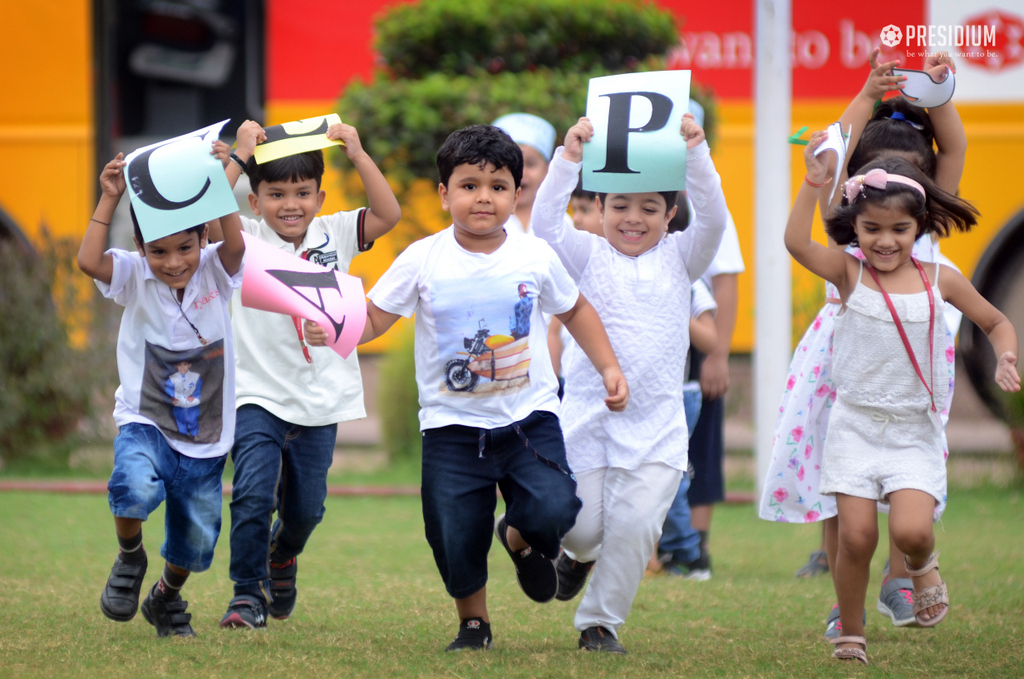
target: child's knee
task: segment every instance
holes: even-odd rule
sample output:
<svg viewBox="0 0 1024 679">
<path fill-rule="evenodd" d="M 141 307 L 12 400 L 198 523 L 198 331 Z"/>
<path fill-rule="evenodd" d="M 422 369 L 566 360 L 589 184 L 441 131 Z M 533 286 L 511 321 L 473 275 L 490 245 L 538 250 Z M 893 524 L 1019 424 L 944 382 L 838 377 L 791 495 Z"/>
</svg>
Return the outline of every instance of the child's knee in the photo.
<svg viewBox="0 0 1024 679">
<path fill-rule="evenodd" d="M 891 530 L 894 543 L 905 554 L 912 554 L 931 553 L 934 546 L 934 533 L 931 524 L 917 526 L 895 527 Z"/>
<path fill-rule="evenodd" d="M 841 550 L 856 554 L 872 553 L 877 546 L 878 538 L 878 534 L 877 525 L 873 526 L 865 525 L 866 526 L 854 527 L 845 526 L 840 528 L 839 537 L 839 545 Z"/>
</svg>

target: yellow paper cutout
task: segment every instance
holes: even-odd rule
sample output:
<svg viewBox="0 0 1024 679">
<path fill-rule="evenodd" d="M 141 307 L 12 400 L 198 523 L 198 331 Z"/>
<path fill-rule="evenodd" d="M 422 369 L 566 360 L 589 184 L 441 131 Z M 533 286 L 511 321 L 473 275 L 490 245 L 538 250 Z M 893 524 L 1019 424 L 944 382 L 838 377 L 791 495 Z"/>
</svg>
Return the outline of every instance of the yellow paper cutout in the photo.
<svg viewBox="0 0 1024 679">
<path fill-rule="evenodd" d="M 341 123 L 340 115 L 333 113 L 328 115 L 285 123 L 265 128 L 267 140 L 257 145 L 254 153 L 256 162 L 260 164 L 288 156 L 333 146 L 344 146 L 343 141 L 330 139 L 325 135 L 331 125 Z"/>
</svg>

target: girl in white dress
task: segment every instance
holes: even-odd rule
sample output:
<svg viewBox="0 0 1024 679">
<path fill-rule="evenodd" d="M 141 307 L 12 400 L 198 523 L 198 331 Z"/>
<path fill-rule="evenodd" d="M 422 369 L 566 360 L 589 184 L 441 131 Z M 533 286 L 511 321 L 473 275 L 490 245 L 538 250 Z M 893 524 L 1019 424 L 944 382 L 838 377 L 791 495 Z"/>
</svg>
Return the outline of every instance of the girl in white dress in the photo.
<svg viewBox="0 0 1024 679">
<path fill-rule="evenodd" d="M 945 192 L 904 158 L 891 158 L 870 163 L 844 184 L 842 205 L 826 220 L 826 231 L 837 244 L 860 246 L 864 260 L 813 241 L 810 234 L 817 193 L 829 170 L 826 157 L 812 155 L 828 133 L 814 133 L 805 153 L 807 177 L 798 194 L 786 230 L 786 247 L 800 264 L 835 285 L 842 304 L 835 321 L 832 377 L 836 390 L 822 462 L 820 492 L 836 496 L 839 516 L 839 549 L 834 577 L 844 635 L 832 640 L 837 658 L 867 661 L 863 613 L 870 563 L 878 538 L 876 502 L 890 503 L 889 532 L 903 553 L 914 585 L 914 612 L 919 626 L 935 626 L 947 615 L 949 598 L 938 572 L 931 515 L 943 498 L 945 475 L 939 412 L 946 394 L 944 300 L 954 305 L 987 333 L 999 359 L 994 379 L 1005 391 L 1019 391 L 1016 332 L 1005 316 L 986 301 L 958 271 L 940 264 L 921 265 L 912 255 L 914 241 L 926 232 L 946 236 L 953 230 L 966 231 L 976 223 L 976 211 L 967 203 Z"/>
</svg>

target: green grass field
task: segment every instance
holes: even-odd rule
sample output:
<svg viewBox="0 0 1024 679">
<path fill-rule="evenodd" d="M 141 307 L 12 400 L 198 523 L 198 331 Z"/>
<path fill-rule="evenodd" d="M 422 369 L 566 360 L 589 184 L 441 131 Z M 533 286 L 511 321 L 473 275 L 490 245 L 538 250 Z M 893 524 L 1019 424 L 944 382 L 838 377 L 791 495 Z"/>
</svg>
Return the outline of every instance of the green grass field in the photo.
<svg viewBox="0 0 1024 679">
<path fill-rule="evenodd" d="M 620 638 L 631 654 L 621 658 L 577 652 L 572 603 L 533 604 L 516 587 L 512 566 L 500 549 L 492 549 L 489 600 L 495 643 L 493 652 L 450 655 L 441 651 L 455 634 L 457 621 L 424 539 L 418 498 L 328 498 L 326 517 L 300 560 L 299 601 L 294 617 L 258 633 L 217 628 L 232 591 L 228 573 L 228 512 L 213 568 L 192 577 L 185 589 L 198 639 L 158 639 L 140 615 L 128 624 L 110 622 L 100 613 L 98 599 L 117 548 L 105 496 L 0 492 L 4 547 L 0 552 L 0 676 L 95 677 L 468 677 L 736 677 L 755 676 L 1018 677 L 1024 675 L 1024 490 L 1017 484 L 999 488 L 991 486 L 953 492 L 944 521 L 935 528 L 953 604 L 947 621 L 934 630 L 896 629 L 874 610 L 884 555 L 876 555 L 868 606 L 869 668 L 834 662 L 822 637 L 823 620 L 834 599 L 829 578 L 799 581 L 792 576 L 819 540 L 819 526 L 774 525 L 755 519 L 753 506 L 719 506 L 713 535 L 714 579 L 701 583 L 662 576 L 645 579 Z M 162 509 L 145 526 L 152 584 L 161 569 Z"/>
</svg>

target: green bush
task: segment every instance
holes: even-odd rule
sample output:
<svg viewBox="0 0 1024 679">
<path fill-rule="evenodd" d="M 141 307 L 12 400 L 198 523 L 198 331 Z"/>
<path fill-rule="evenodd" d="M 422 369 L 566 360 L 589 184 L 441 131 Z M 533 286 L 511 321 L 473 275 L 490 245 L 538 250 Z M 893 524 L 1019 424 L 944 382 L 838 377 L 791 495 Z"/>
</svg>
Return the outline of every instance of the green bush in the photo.
<svg viewBox="0 0 1024 679">
<path fill-rule="evenodd" d="M 418 177 L 436 179 L 436 153 L 450 132 L 470 124 L 487 123 L 506 113 L 519 111 L 536 114 L 554 124 L 560 142 L 563 135 L 585 112 L 589 78 L 612 74 L 602 66 L 585 71 L 557 71 L 545 68 L 533 72 L 492 74 L 478 69 L 470 75 L 430 74 L 418 80 L 401 79 L 393 80 L 379 74 L 372 84 L 353 82 L 343 95 L 339 107 L 344 119 L 358 129 L 365 148 L 388 176 L 402 183 Z M 690 95 L 704 106 L 707 116 L 706 132 L 712 144 L 714 107 L 710 97 L 696 85 Z M 660 70 L 664 68 L 664 60 L 650 57 L 632 70 Z M 335 157 L 339 167 L 348 167 L 339 156 Z"/>
<path fill-rule="evenodd" d="M 608 70 L 631 70 L 641 61 L 652 55 L 662 55 L 679 40 L 672 14 L 649 3 L 619 0 L 495 0 L 472 2 L 461 0 L 422 0 L 417 3 L 398 5 L 377 21 L 376 49 L 383 58 L 391 75 L 401 78 L 420 78 L 435 72 L 468 75 L 480 69 L 493 73 L 530 71 L 544 67 L 572 70 L 590 70 L 598 65 Z"/>
<path fill-rule="evenodd" d="M 82 276 L 74 266 L 77 244 L 68 240 L 48 239 L 46 255 L 34 255 L 12 241 L 0 241 L 0 319 L 0 418 L 0 461 L 33 456 L 43 443 L 61 440 L 74 432 L 83 419 L 91 414 L 94 395 L 109 384 L 113 353 L 94 349 L 76 350 L 69 347 L 66 325 L 56 311 L 53 294 L 66 296 L 64 308 L 81 311 L 80 301 L 75 307 L 75 281 Z"/>
<path fill-rule="evenodd" d="M 414 333 L 412 324 L 407 324 L 381 362 L 378 375 L 378 404 L 384 441 L 391 462 L 400 459 L 419 459 L 422 447 L 419 425 L 418 387 L 416 382 L 414 354 Z"/>
</svg>

